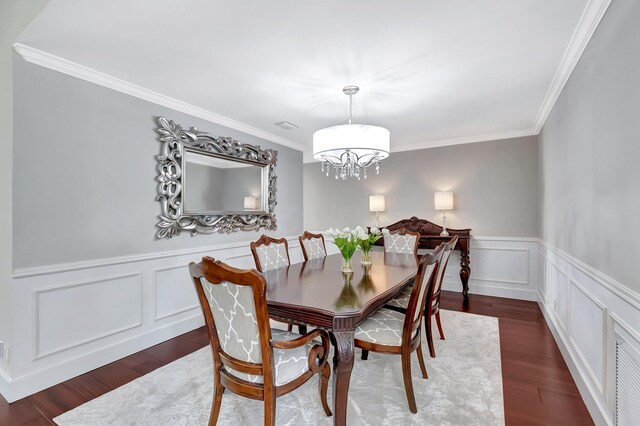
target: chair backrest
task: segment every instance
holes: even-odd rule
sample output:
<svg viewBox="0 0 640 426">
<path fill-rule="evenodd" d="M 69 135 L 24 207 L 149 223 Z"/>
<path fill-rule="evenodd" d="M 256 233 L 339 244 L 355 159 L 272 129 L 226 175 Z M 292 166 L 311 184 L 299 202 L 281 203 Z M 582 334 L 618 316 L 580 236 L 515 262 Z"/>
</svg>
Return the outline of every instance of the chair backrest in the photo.
<svg viewBox="0 0 640 426">
<path fill-rule="evenodd" d="M 326 257 L 326 248 L 323 234 L 315 234 L 305 231 L 299 238 L 300 244 L 305 261 L 322 257 Z"/>
<path fill-rule="evenodd" d="M 290 260 L 288 248 L 288 244 L 286 238 L 276 239 L 270 237 L 266 235 L 262 235 L 257 241 L 249 243 L 253 255 L 257 270 L 260 272 L 264 272 L 281 267 L 290 265 Z"/>
<path fill-rule="evenodd" d="M 190 263 L 189 268 L 199 299 L 211 344 L 216 372 L 220 369 L 220 378 L 226 380 L 240 379 L 254 384 L 273 383 L 273 353 L 270 346 L 271 334 L 265 294 L 266 284 L 264 278 L 253 270 L 242 270 L 205 256 L 200 264 Z"/>
<path fill-rule="evenodd" d="M 451 254 L 458 240 L 458 236 L 454 236 L 451 240 L 444 245 L 444 249 L 442 259 L 439 264 L 438 273 L 435 282 L 433 293 L 433 297 L 439 300 L 439 296 L 441 291 L 445 272 Z"/>
<path fill-rule="evenodd" d="M 418 232 L 410 231 L 402 231 L 398 232 L 392 232 L 383 234 L 385 252 L 389 252 L 413 254 L 417 254 L 420 235 Z"/>
<path fill-rule="evenodd" d="M 407 338 L 410 339 L 414 336 L 416 330 L 420 328 L 420 324 L 423 316 L 426 297 L 429 291 L 433 289 L 433 284 L 444 249 L 444 244 L 441 244 L 436 250 L 431 253 L 423 255 L 420 261 L 414 284 L 408 304 L 405 319 L 403 334 L 403 339 Z"/>
</svg>

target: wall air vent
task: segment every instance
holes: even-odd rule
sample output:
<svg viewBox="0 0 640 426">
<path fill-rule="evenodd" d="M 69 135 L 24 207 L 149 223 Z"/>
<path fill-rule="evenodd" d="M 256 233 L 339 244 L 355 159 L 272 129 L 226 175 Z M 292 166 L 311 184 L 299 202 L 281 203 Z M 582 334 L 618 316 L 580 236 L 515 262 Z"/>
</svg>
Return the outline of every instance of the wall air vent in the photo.
<svg viewBox="0 0 640 426">
<path fill-rule="evenodd" d="M 628 426 L 637 425 L 640 418 L 640 406 L 637 401 L 640 401 L 640 354 L 625 340 L 618 335 L 616 338 L 616 349 L 615 360 L 616 364 L 615 379 L 615 417 L 617 426 Z"/>
<path fill-rule="evenodd" d="M 298 128 L 298 126 L 290 122 L 286 121 L 280 121 L 282 122 L 273 123 L 277 126 L 283 129 L 288 130 Z"/>
</svg>

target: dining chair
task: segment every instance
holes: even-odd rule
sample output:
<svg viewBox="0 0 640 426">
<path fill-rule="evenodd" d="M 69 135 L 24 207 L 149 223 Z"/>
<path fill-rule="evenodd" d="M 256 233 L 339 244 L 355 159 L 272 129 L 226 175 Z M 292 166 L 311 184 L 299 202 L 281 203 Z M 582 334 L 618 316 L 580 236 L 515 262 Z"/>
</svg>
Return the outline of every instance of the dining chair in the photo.
<svg viewBox="0 0 640 426">
<path fill-rule="evenodd" d="M 383 233 L 384 252 L 391 253 L 417 254 L 420 236 L 419 232 L 409 231 L 397 231 L 393 232 Z"/>
<path fill-rule="evenodd" d="M 209 425 L 215 425 L 219 415 L 223 393 L 226 389 L 241 396 L 264 401 L 264 425 L 274 425 L 276 414 L 276 398 L 295 390 L 317 373 L 320 377 L 320 396 L 322 405 L 327 416 L 332 416 L 327 401 L 327 392 L 330 370 L 327 360 L 329 353 L 329 334 L 325 331 L 317 329 L 303 335 L 270 328 L 266 299 L 266 283 L 263 277 L 255 271 L 238 269 L 205 256 L 200 264 L 190 263 L 189 267 L 203 313 L 212 351 L 214 368 L 214 395 L 210 414 Z"/>
<path fill-rule="evenodd" d="M 357 326 L 355 333 L 355 346 L 362 349 L 362 359 L 367 360 L 369 351 L 388 354 L 401 355 L 403 379 L 410 411 L 415 414 L 417 410 L 411 374 L 411 353 L 416 351 L 423 378 L 428 378 L 422 351 L 421 326 L 426 296 L 434 284 L 434 280 L 443 252 L 443 245 L 440 245 L 434 252 L 423 256 L 419 264 L 418 269 L 406 312 L 383 308 L 379 309 Z"/>
<path fill-rule="evenodd" d="M 290 261 L 287 238 L 276 239 L 263 234 L 258 240 L 250 243 L 250 248 L 254 258 L 256 269 L 260 272 L 264 272 L 281 267 L 290 265 Z"/>
<path fill-rule="evenodd" d="M 324 257 L 327 255 L 324 237 L 322 234 L 314 234 L 306 230 L 299 238 L 300 246 L 301 247 L 304 259 L 306 261 L 313 259 Z"/>
<path fill-rule="evenodd" d="M 440 315 L 440 302 L 442 286 L 446 269 L 450 255 L 458 242 L 458 237 L 454 236 L 451 240 L 444 244 L 442 257 L 435 281 L 433 291 L 428 294 L 426 303 L 424 316 L 425 324 L 425 332 L 431 358 L 436 357 L 432 333 L 432 324 L 431 319 L 435 316 L 436 322 L 441 340 L 445 340 Z M 411 293 L 411 288 L 407 287 L 395 297 L 386 303 L 386 307 L 397 310 L 401 312 L 406 311 Z"/>
<path fill-rule="evenodd" d="M 286 266 L 290 266 L 290 260 L 287 240 L 284 238 L 276 239 L 263 234 L 258 240 L 250 243 L 250 247 L 254 260 L 258 272 L 264 272 Z M 301 334 L 306 333 L 306 326 L 303 325 L 298 327 Z M 292 323 L 287 323 L 287 331 L 291 332 L 293 328 Z"/>
</svg>

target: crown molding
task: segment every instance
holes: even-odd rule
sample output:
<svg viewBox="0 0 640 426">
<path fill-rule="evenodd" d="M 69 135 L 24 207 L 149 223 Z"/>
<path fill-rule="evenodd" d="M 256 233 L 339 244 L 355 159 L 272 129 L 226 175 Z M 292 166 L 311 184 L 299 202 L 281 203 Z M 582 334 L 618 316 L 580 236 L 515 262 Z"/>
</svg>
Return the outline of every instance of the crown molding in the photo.
<svg viewBox="0 0 640 426">
<path fill-rule="evenodd" d="M 201 108 L 139 86 L 87 67 L 46 52 L 16 42 L 13 47 L 18 54 L 28 62 L 120 92 L 147 101 L 224 126 L 303 152 L 307 147 L 297 142 L 284 138 Z"/>
<path fill-rule="evenodd" d="M 558 68 L 536 117 L 534 127 L 536 134 L 539 133 L 571 75 L 610 4 L 612 0 L 589 0 L 574 31 Z"/>
</svg>

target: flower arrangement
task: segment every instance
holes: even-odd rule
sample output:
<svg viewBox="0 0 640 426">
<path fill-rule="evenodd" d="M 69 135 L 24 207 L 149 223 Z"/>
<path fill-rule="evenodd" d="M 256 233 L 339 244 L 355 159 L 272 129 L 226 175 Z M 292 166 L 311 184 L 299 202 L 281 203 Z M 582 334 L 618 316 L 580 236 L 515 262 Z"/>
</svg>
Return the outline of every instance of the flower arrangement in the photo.
<svg viewBox="0 0 640 426">
<path fill-rule="evenodd" d="M 342 230 L 331 228 L 324 233 L 333 238 L 334 242 L 340 251 L 343 259 L 342 272 L 354 272 L 351 263 L 351 258 L 359 246 L 363 252 L 363 264 L 370 265 L 371 263 L 370 251 L 375 242 L 381 237 L 385 230 L 381 231 L 377 228 L 372 228 L 370 234 L 365 231 L 360 225 L 353 229 L 347 227 Z"/>
</svg>

